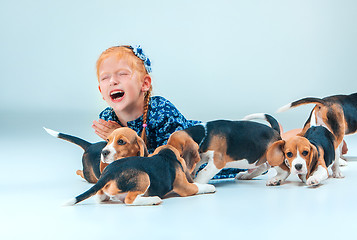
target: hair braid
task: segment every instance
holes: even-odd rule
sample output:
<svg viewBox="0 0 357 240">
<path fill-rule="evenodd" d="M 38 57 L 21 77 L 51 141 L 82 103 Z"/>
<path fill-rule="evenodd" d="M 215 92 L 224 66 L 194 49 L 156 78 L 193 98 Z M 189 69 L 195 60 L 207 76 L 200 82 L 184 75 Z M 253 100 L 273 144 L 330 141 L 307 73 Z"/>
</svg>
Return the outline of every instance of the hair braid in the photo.
<svg viewBox="0 0 357 240">
<path fill-rule="evenodd" d="M 144 141 L 146 145 L 148 144 L 147 141 L 146 126 L 147 128 L 147 120 L 149 104 L 151 95 L 152 88 L 151 86 L 149 90 L 146 94 L 144 100 L 144 105 L 143 122 L 143 129 L 141 135 L 141 137 Z"/>
</svg>

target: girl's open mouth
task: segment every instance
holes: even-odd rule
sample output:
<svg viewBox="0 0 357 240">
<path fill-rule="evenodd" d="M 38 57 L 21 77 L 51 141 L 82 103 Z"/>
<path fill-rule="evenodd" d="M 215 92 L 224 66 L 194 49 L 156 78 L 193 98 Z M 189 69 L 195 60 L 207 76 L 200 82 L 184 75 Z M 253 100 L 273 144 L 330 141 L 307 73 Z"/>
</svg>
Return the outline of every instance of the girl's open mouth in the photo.
<svg viewBox="0 0 357 240">
<path fill-rule="evenodd" d="M 122 100 L 125 94 L 125 92 L 121 90 L 115 90 L 110 93 L 110 97 L 113 102 L 118 102 Z"/>
</svg>

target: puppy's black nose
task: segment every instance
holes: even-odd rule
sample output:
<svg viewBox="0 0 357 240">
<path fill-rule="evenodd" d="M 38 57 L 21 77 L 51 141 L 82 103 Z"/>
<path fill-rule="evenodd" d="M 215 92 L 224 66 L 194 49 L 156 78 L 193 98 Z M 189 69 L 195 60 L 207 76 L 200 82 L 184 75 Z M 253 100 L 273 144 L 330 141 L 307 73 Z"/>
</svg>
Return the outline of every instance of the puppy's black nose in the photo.
<svg viewBox="0 0 357 240">
<path fill-rule="evenodd" d="M 110 152 L 109 150 L 103 150 L 102 153 L 102 155 L 104 158 L 108 156 Z"/>
<path fill-rule="evenodd" d="M 295 167 L 296 170 L 301 170 L 302 168 L 302 164 L 296 164 Z"/>
</svg>

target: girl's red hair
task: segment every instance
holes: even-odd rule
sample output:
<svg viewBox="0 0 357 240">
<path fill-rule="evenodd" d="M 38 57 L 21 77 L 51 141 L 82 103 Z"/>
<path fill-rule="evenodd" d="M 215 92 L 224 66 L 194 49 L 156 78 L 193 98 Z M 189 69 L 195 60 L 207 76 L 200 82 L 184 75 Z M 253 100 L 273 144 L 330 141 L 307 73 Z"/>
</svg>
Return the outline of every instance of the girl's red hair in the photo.
<svg viewBox="0 0 357 240">
<path fill-rule="evenodd" d="M 141 78 L 147 74 L 143 61 L 134 54 L 132 50 L 127 47 L 129 46 L 116 46 L 107 49 L 100 55 L 96 63 L 97 77 L 99 82 L 99 69 L 104 60 L 113 55 L 117 57 L 117 59 L 121 59 L 126 60 L 126 61 L 133 70 L 138 72 Z M 149 104 L 151 95 L 152 87 L 151 85 L 149 90 L 146 94 L 144 99 L 143 120 L 143 129 L 141 135 L 142 138 L 147 145 L 147 137 L 145 129 L 146 131 Z"/>
</svg>

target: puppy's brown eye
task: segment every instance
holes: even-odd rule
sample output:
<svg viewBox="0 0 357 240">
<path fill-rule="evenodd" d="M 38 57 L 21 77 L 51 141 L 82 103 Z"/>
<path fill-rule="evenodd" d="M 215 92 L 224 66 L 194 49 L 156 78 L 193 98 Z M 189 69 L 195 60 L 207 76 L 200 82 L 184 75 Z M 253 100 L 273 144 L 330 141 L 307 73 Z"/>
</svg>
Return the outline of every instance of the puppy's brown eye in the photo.
<svg viewBox="0 0 357 240">
<path fill-rule="evenodd" d="M 291 152 L 289 152 L 286 154 L 288 158 L 289 158 L 293 157 L 293 153 Z"/>
<path fill-rule="evenodd" d="M 118 145 L 125 145 L 127 143 L 121 139 L 117 141 Z"/>
<path fill-rule="evenodd" d="M 303 151 L 302 154 L 303 156 L 307 156 L 308 155 L 308 151 Z"/>
</svg>

